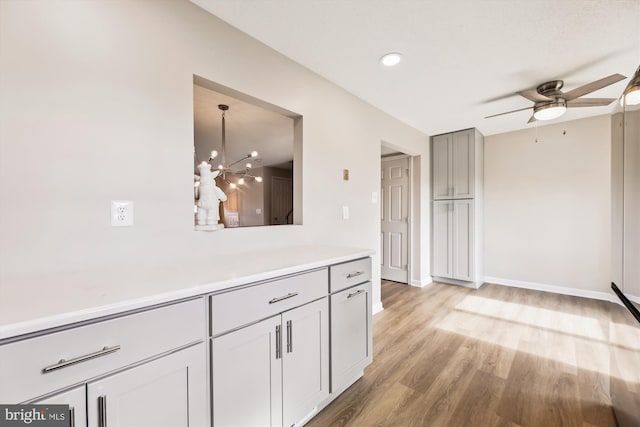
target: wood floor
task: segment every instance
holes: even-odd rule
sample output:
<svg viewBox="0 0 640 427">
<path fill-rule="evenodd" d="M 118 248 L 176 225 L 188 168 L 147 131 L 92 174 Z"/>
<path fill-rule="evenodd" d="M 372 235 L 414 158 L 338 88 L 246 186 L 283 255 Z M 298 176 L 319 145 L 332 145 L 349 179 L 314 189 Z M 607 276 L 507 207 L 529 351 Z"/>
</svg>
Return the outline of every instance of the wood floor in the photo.
<svg viewBox="0 0 640 427">
<path fill-rule="evenodd" d="M 604 427 L 616 425 L 609 396 L 609 303 L 600 301 L 486 284 L 479 291 L 439 283 L 422 289 L 391 282 L 382 282 L 382 297 L 384 311 L 374 316 L 374 361 L 365 371 L 365 375 L 309 423 L 308 427 L 341 426 L 523 426 L 595 426 Z"/>
</svg>

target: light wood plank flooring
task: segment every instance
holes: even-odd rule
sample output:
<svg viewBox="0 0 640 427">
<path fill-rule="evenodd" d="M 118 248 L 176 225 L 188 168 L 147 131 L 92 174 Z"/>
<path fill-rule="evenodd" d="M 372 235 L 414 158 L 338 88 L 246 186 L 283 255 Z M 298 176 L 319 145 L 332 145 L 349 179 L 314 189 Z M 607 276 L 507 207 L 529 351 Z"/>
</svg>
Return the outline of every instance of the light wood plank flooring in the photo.
<svg viewBox="0 0 640 427">
<path fill-rule="evenodd" d="M 334 426 L 545 426 L 616 426 L 609 396 L 609 303 L 593 300 L 485 284 L 479 291 L 437 283 L 422 289 L 391 282 L 382 282 L 383 311 L 374 317 L 374 363 L 366 369 L 364 376 L 309 423 L 309 427 Z"/>
</svg>

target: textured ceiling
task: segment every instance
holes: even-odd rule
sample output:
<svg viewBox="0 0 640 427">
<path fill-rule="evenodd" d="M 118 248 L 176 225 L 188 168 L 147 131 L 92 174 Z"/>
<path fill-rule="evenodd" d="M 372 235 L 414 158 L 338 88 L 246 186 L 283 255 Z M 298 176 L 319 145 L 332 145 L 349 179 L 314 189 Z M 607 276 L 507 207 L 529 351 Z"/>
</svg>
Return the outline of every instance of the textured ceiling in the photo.
<svg viewBox="0 0 640 427">
<path fill-rule="evenodd" d="M 513 94 L 552 79 L 565 80 L 565 91 L 615 73 L 630 77 L 640 63 L 640 0 L 241 0 L 191 0 L 213 14 L 384 111 L 430 135 L 476 126 L 486 135 L 532 127 L 537 124 L 527 124 L 531 110 L 484 120 L 487 115 L 530 106 L 530 101 Z M 614 106 L 571 109 L 556 122 L 609 113 Z M 402 52 L 403 62 L 395 68 L 383 68 L 378 61 L 381 55 L 392 51 Z M 619 97 L 628 79 L 589 95 L 595 97 Z"/>
</svg>

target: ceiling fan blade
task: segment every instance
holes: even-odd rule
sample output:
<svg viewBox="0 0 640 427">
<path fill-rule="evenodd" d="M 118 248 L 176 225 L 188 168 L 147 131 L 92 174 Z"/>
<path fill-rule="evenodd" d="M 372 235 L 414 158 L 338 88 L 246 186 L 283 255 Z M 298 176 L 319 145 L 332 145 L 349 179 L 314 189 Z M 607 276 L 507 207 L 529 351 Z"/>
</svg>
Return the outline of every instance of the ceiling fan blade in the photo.
<svg viewBox="0 0 640 427">
<path fill-rule="evenodd" d="M 553 101 L 552 99 L 548 97 L 538 93 L 535 89 L 528 89 L 530 90 L 526 90 L 517 92 L 517 94 L 518 94 L 531 101 L 536 102 Z"/>
<path fill-rule="evenodd" d="M 520 111 L 528 110 L 534 107 L 532 106 L 524 108 L 501 113 L 488 116 L 485 117 L 485 119 L 495 117 L 512 113 Z"/>
<path fill-rule="evenodd" d="M 570 101 L 577 98 L 585 95 L 610 85 L 625 79 L 626 77 L 622 75 L 618 74 L 613 74 L 613 75 L 603 78 L 579 87 L 563 94 L 566 101 Z"/>
<path fill-rule="evenodd" d="M 537 121 L 537 120 L 533 114 L 528 121 L 527 122 L 527 123 L 531 123 Z"/>
<path fill-rule="evenodd" d="M 615 98 L 581 98 L 575 99 L 567 102 L 567 107 L 586 107 L 605 106 L 610 104 L 616 100 Z"/>
</svg>

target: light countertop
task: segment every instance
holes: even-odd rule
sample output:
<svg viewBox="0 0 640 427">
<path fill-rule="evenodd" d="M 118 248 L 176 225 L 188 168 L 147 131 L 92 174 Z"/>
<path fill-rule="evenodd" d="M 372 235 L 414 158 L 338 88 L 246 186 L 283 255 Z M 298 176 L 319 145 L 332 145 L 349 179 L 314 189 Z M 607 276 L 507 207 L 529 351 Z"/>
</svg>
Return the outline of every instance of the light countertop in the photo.
<svg viewBox="0 0 640 427">
<path fill-rule="evenodd" d="M 173 264 L 120 266 L 98 270 L 22 276 L 4 279 L 0 286 L 0 340 L 158 304 L 219 291 L 237 286 L 373 255 L 374 250 L 325 246 L 298 246 L 257 252 L 220 256 L 208 259 L 191 259 Z"/>
</svg>

